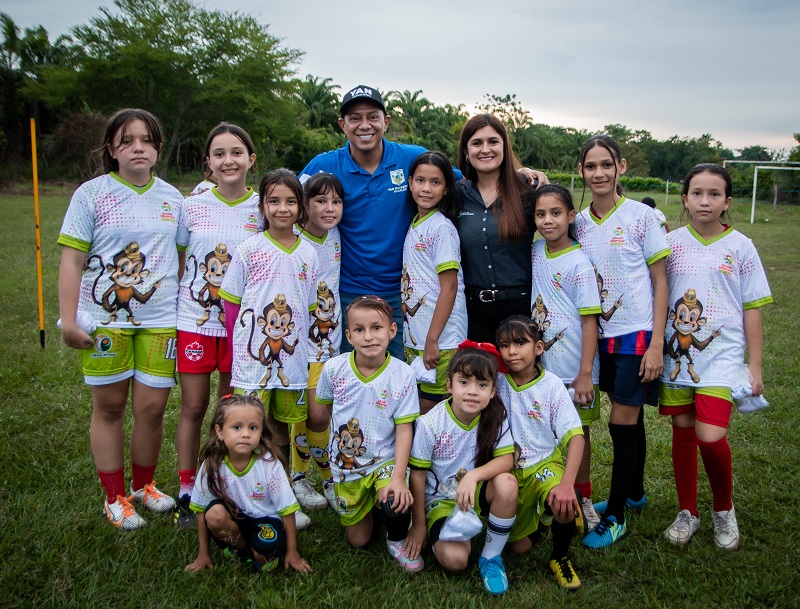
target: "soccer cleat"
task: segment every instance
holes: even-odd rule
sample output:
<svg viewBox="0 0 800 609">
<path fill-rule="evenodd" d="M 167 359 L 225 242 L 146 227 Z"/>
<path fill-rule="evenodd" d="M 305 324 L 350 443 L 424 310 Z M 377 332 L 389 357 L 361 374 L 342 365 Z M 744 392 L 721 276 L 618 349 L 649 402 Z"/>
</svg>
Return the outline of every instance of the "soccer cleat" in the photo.
<svg viewBox="0 0 800 609">
<path fill-rule="evenodd" d="M 601 519 L 600 523 L 588 534 L 584 538 L 582 542 L 583 545 L 593 549 L 600 549 L 610 546 L 627 534 L 627 527 L 626 522 L 619 524 L 614 516 L 609 516 Z"/>
<path fill-rule="evenodd" d="M 185 494 L 178 497 L 178 498 L 173 509 L 173 524 L 180 529 L 189 529 L 197 527 L 197 516 L 190 508 L 190 496 Z"/>
<path fill-rule="evenodd" d="M 625 503 L 625 510 L 640 511 L 646 506 L 647 500 L 645 493 L 640 500 L 635 500 L 628 498 Z M 606 510 L 608 501 L 602 501 L 593 504 L 593 506 L 598 515 L 602 515 Z"/>
<path fill-rule="evenodd" d="M 587 533 L 592 531 L 600 521 L 600 516 L 596 510 L 590 498 L 584 496 L 581 500 L 586 530 Z"/>
<path fill-rule="evenodd" d="M 117 496 L 116 501 L 110 504 L 105 499 L 103 507 L 103 515 L 117 528 L 128 531 L 137 529 L 146 526 L 147 522 L 142 517 L 138 515 L 129 498 L 121 496 Z"/>
<path fill-rule="evenodd" d="M 405 571 L 412 573 L 417 572 L 422 570 L 424 566 L 424 562 L 421 556 L 419 556 L 413 560 L 409 558 L 403 546 L 403 541 L 393 541 L 386 539 L 388 553 L 396 560 Z"/>
<path fill-rule="evenodd" d="M 508 589 L 508 581 L 504 565 L 501 556 L 499 555 L 488 559 L 480 556 L 478 563 L 479 570 L 485 590 L 491 594 L 498 595 L 505 593 Z"/>
<path fill-rule="evenodd" d="M 672 543 L 678 545 L 687 544 L 699 529 L 700 525 L 700 518 L 692 515 L 689 511 L 684 509 L 680 511 L 674 521 L 667 530 L 664 531 L 664 537 Z"/>
<path fill-rule="evenodd" d="M 324 484 L 323 489 L 323 493 L 330 508 L 338 512 L 338 508 L 336 500 L 336 496 L 334 486 L 332 482 L 329 484 Z"/>
<path fill-rule="evenodd" d="M 574 570 L 568 556 L 558 560 L 550 560 L 549 564 L 550 568 L 554 575 L 557 583 L 568 591 L 575 591 L 581 587 L 581 582 Z"/>
<path fill-rule="evenodd" d="M 307 510 L 321 509 L 327 507 L 327 501 L 325 497 L 316 492 L 310 483 L 306 478 L 302 478 L 293 483 L 293 491 L 301 506 Z"/>
<path fill-rule="evenodd" d="M 311 519 L 305 514 L 301 510 L 297 510 L 295 513 L 296 529 L 298 532 L 307 528 L 311 525 Z"/>
<path fill-rule="evenodd" d="M 734 507 L 731 504 L 731 509 L 727 511 L 712 511 L 715 542 L 718 548 L 729 550 L 735 550 L 739 544 L 739 529 Z"/>
<path fill-rule="evenodd" d="M 155 482 L 151 482 L 143 487 L 142 489 L 136 490 L 131 489 L 133 501 L 143 504 L 148 509 L 154 512 L 163 513 L 173 510 L 175 503 L 174 499 L 170 496 L 162 493 L 155 487 Z"/>
</svg>

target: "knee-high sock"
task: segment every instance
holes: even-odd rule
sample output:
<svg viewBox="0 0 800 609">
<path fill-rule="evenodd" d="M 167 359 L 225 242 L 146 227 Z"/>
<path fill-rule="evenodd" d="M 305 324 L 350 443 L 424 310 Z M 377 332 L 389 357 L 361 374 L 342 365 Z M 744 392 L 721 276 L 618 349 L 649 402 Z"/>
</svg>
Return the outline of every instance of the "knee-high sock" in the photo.
<svg viewBox="0 0 800 609">
<path fill-rule="evenodd" d="M 674 475 L 680 510 L 688 510 L 693 516 L 697 516 L 697 488 L 698 474 L 697 439 L 694 427 L 684 428 L 673 426 L 672 456 Z"/>
<path fill-rule="evenodd" d="M 635 475 L 638 462 L 637 457 L 637 436 L 636 425 L 620 425 L 609 423 L 609 430 L 612 441 L 614 458 L 612 468 L 611 483 L 608 504 L 604 516 L 614 516 L 619 524 L 625 521 L 624 508 L 626 501 L 630 495 L 632 483 Z"/>
<path fill-rule="evenodd" d="M 639 415 L 636 426 L 637 460 L 629 496 L 631 499 L 638 500 L 642 498 L 645 494 L 644 483 L 644 477 L 647 447 L 646 433 L 644 423 L 644 406 L 639 410 Z"/>
<path fill-rule="evenodd" d="M 508 518 L 500 518 L 490 513 L 488 519 L 485 545 L 482 551 L 481 556 L 488 559 L 500 555 L 506 543 L 516 516 Z"/>
<path fill-rule="evenodd" d="M 308 443 L 307 438 L 306 421 L 290 424 L 290 438 L 293 450 L 291 452 L 291 468 L 294 481 L 304 478 L 307 470 L 310 458 Z"/>
<path fill-rule="evenodd" d="M 575 521 L 573 520 L 567 523 L 561 523 L 556 520 L 554 520 L 551 526 L 551 530 L 553 546 L 551 554 L 551 560 L 558 560 L 567 556 L 570 543 L 575 531 Z"/>
<path fill-rule="evenodd" d="M 328 429 L 320 432 L 315 432 L 306 428 L 306 437 L 311 455 L 319 469 L 321 478 L 325 481 L 331 480 L 332 478 L 327 447 L 330 435 Z"/>
<path fill-rule="evenodd" d="M 727 436 L 715 442 L 705 442 L 698 439 L 698 444 L 713 495 L 713 511 L 726 511 L 731 509 L 732 505 L 732 458 Z"/>
</svg>

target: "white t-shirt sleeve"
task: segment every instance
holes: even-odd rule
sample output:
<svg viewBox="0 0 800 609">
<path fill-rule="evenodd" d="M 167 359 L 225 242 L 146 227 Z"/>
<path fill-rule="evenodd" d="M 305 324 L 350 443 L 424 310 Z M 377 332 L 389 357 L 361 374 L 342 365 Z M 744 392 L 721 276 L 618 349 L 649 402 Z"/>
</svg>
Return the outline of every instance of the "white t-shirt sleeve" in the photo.
<svg viewBox="0 0 800 609">
<path fill-rule="evenodd" d="M 241 304 L 241 302 L 247 280 L 247 270 L 238 248 L 234 252 L 231 261 L 220 289 L 223 298 L 237 304 Z"/>
</svg>

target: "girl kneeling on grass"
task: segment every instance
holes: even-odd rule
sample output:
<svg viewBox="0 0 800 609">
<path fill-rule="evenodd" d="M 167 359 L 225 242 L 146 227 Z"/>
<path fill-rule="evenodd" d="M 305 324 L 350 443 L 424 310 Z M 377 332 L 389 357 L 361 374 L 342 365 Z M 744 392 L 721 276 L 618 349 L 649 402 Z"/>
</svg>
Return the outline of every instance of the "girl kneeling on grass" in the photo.
<svg viewBox="0 0 800 609">
<path fill-rule="evenodd" d="M 463 511 L 473 508 L 488 525 L 485 544 L 478 562 L 479 570 L 484 587 L 491 594 L 502 594 L 509 588 L 501 553 L 515 520 L 517 505 L 517 482 L 509 472 L 513 461 L 514 444 L 506 418 L 506 411 L 496 392 L 496 380 L 498 369 L 497 355 L 493 345 L 467 342 L 461 344 L 450 364 L 447 380 L 447 391 L 453 396 L 436 405 L 432 410 L 418 419 L 410 458 L 411 470 L 410 484 L 414 499 L 413 525 L 407 540 L 408 555 L 417 557 L 426 539 L 426 527 L 434 555 L 442 566 L 449 571 L 462 571 L 466 569 L 471 548 L 470 540 L 447 540 L 440 538 L 445 522 L 456 506 Z"/>
<path fill-rule="evenodd" d="M 229 554 L 237 557 L 257 570 L 275 570 L 282 555 L 285 568 L 308 574 L 310 566 L 297 552 L 295 514 L 299 507 L 288 478 L 284 457 L 276 441 L 276 432 L 268 422 L 263 405 L 256 397 L 227 394 L 221 398 L 213 415 L 209 436 L 202 451 L 202 462 L 191 497 L 191 508 L 198 513 L 199 550 L 197 559 L 185 568 L 195 572 L 213 568 L 209 547 L 209 536 Z"/>
<path fill-rule="evenodd" d="M 665 340 L 667 351 L 660 395 L 660 413 L 672 416 L 673 433 L 672 456 L 680 510 L 674 522 L 665 532 L 665 537 L 674 544 L 687 544 L 701 526 L 697 509 L 698 446 L 713 494 L 712 517 L 716 546 L 733 551 L 739 544 L 739 530 L 732 499 L 732 460 L 727 438 L 732 406 L 731 389 L 746 379 L 740 378 L 746 349 L 748 353 L 753 396 L 761 395 L 763 391 L 761 364 L 762 334 L 760 307 L 772 302 L 770 290 L 758 253 L 750 240 L 730 226 L 727 210 L 731 202 L 732 184 L 728 172 L 718 165 L 702 164 L 694 167 L 684 179 L 682 197 L 684 208 L 682 215 L 688 213 L 691 223 L 666 235 L 672 250 L 666 261 L 670 308 Z"/>
</svg>

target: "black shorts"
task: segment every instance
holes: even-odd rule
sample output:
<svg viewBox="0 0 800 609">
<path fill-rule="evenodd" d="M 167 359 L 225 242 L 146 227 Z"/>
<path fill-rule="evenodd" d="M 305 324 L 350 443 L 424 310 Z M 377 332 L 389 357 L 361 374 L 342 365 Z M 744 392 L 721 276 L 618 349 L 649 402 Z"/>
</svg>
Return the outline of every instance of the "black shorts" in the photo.
<svg viewBox="0 0 800 609">
<path fill-rule="evenodd" d="M 276 516 L 267 516 L 256 518 L 251 517 L 241 512 L 237 515 L 232 514 L 223 501 L 215 499 L 206 506 L 206 511 L 217 505 L 221 505 L 231 516 L 238 526 L 242 535 L 250 549 L 262 555 L 268 560 L 284 554 L 286 546 L 286 536 L 281 518 Z M 214 536 L 209 529 L 209 534 L 216 544 L 223 549 L 227 548 L 236 551 L 236 547 Z"/>
<path fill-rule="evenodd" d="M 628 406 L 639 407 L 645 404 L 656 406 L 658 402 L 660 383 L 660 378 L 643 384 L 639 375 L 639 370 L 643 356 L 637 355 L 599 352 L 600 365 L 599 380 L 599 390 L 613 395 L 614 402 Z"/>
</svg>

